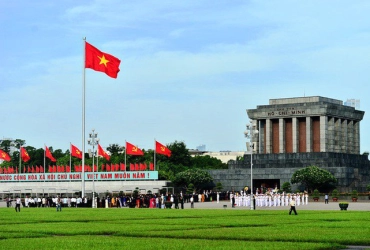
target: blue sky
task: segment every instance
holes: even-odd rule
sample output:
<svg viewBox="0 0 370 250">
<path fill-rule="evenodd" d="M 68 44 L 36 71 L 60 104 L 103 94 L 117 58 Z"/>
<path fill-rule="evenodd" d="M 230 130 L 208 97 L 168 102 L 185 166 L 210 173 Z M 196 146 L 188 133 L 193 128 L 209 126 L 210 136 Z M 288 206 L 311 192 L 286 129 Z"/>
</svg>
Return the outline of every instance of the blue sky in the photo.
<svg viewBox="0 0 370 250">
<path fill-rule="evenodd" d="M 71 142 L 78 147 L 82 146 L 81 114 L 82 110 L 83 36 L 96 47 L 121 59 L 121 70 L 116 80 L 103 74 L 86 69 L 86 134 L 95 128 L 103 148 L 113 143 L 124 145 L 125 140 L 145 149 L 153 148 L 155 139 L 165 144 L 183 140 L 189 149 L 204 143 L 209 151 L 232 150 L 245 150 L 245 139 L 243 133 L 249 120 L 245 111 L 268 103 L 269 99 L 308 96 L 323 96 L 345 101 L 350 98 L 361 99 L 360 110 L 369 111 L 370 21 L 370 1 L 364 1 L 190 1 L 138 1 L 116 0 L 76 1 L 37 1 L 16 0 L 0 2 L 0 50 L 2 57 L 0 64 L 0 97 L 2 109 L 2 117 L 0 121 L 0 134 L 2 138 L 24 139 L 28 145 L 39 148 L 45 145 L 66 150 Z M 361 152 L 370 151 L 369 117 L 366 113 L 361 125 Z"/>
</svg>

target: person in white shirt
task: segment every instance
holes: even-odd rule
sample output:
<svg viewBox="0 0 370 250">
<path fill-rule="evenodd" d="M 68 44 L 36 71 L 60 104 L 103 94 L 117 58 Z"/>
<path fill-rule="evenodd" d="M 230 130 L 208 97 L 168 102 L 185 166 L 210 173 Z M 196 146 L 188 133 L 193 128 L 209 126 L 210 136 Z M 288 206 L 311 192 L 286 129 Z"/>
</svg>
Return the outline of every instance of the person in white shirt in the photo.
<svg viewBox="0 0 370 250">
<path fill-rule="evenodd" d="M 25 201 L 25 207 L 29 207 L 29 200 L 28 196 L 26 196 Z"/>
<path fill-rule="evenodd" d="M 15 210 L 16 212 L 20 212 L 21 198 L 17 196 L 16 199 L 16 203 Z"/>
<path fill-rule="evenodd" d="M 294 196 L 290 202 L 290 208 L 289 215 L 291 215 L 291 213 L 293 210 L 296 216 L 297 214 L 295 207 L 296 203 L 295 204 L 295 199 Z"/>
</svg>

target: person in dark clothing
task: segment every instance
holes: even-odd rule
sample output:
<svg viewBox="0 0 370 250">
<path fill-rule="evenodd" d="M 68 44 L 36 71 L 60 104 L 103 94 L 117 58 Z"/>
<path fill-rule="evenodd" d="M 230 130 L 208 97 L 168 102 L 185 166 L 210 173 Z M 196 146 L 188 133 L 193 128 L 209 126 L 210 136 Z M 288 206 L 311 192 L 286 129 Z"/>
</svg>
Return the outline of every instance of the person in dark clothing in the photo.
<svg viewBox="0 0 370 250">
<path fill-rule="evenodd" d="M 175 209 L 179 209 L 178 203 L 179 205 L 179 200 L 177 195 L 174 195 L 174 199 Z"/>
<path fill-rule="evenodd" d="M 291 215 L 291 212 L 294 211 L 295 215 L 297 215 L 296 208 L 295 210 L 296 203 L 295 202 L 295 198 L 292 198 L 291 202 L 290 203 L 290 208 L 289 215 Z"/>
<path fill-rule="evenodd" d="M 21 198 L 17 196 L 16 199 L 16 203 L 15 210 L 16 212 L 20 212 Z"/>
<path fill-rule="evenodd" d="M 180 198 L 181 209 L 184 209 L 184 199 L 181 195 Z"/>
</svg>

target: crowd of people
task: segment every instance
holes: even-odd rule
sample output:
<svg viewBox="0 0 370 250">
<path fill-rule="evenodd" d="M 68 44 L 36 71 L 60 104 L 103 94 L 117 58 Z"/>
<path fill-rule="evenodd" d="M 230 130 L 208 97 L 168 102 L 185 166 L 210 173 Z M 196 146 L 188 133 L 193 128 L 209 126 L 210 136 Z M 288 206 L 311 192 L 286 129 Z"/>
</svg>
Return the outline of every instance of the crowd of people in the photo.
<svg viewBox="0 0 370 250">
<path fill-rule="evenodd" d="M 251 200 L 251 196 L 245 189 L 238 192 L 217 192 L 204 190 L 203 192 L 189 194 L 181 192 L 174 194 L 169 193 L 163 194 L 139 194 L 135 196 L 131 195 L 109 195 L 102 197 L 97 196 L 94 207 L 101 208 L 122 208 L 126 207 L 135 208 L 168 208 L 183 209 L 185 203 L 191 203 L 191 207 L 194 207 L 194 203 L 203 202 L 219 202 L 223 200 L 230 200 L 232 207 L 236 206 L 243 207 L 249 207 L 253 201 L 255 207 L 288 206 L 294 197 L 297 206 L 308 204 L 308 196 L 307 192 L 301 193 L 280 193 L 275 190 L 270 189 L 263 193 L 257 190 Z M 27 197 L 21 199 L 21 204 L 25 207 L 56 207 L 61 209 L 63 207 L 92 207 L 92 197 L 65 197 L 61 196 L 47 197 Z M 7 206 L 10 208 L 12 200 L 7 197 Z"/>
<path fill-rule="evenodd" d="M 269 189 L 265 193 L 261 193 L 257 191 L 253 196 L 251 200 L 251 195 L 244 191 L 243 190 L 238 193 L 230 193 L 230 201 L 232 206 L 240 206 L 238 207 L 247 206 L 247 207 L 251 206 L 251 202 L 254 202 L 254 206 L 261 207 L 289 206 L 292 200 L 294 199 L 297 206 L 304 205 L 308 205 L 308 192 L 288 193 L 284 192 L 280 193 L 275 189 Z"/>
</svg>

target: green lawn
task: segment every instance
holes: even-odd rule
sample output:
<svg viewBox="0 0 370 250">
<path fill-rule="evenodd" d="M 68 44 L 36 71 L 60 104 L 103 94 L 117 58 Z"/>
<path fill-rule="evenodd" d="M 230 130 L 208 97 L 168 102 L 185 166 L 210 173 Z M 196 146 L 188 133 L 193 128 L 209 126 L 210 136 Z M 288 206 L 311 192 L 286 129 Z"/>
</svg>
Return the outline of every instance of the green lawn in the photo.
<svg viewBox="0 0 370 250">
<path fill-rule="evenodd" d="M 66 208 L 61 212 L 56 212 L 54 208 L 21 208 L 21 213 L 16 213 L 14 208 L 0 208 L 1 223 L 0 244 L 1 249 L 139 249 L 306 249 L 343 249 L 347 245 L 365 245 L 370 246 L 370 213 L 362 211 L 300 211 L 298 216 L 288 215 L 286 211 L 271 211 L 190 209 L 181 210 L 167 209 L 100 209 Z"/>
</svg>

